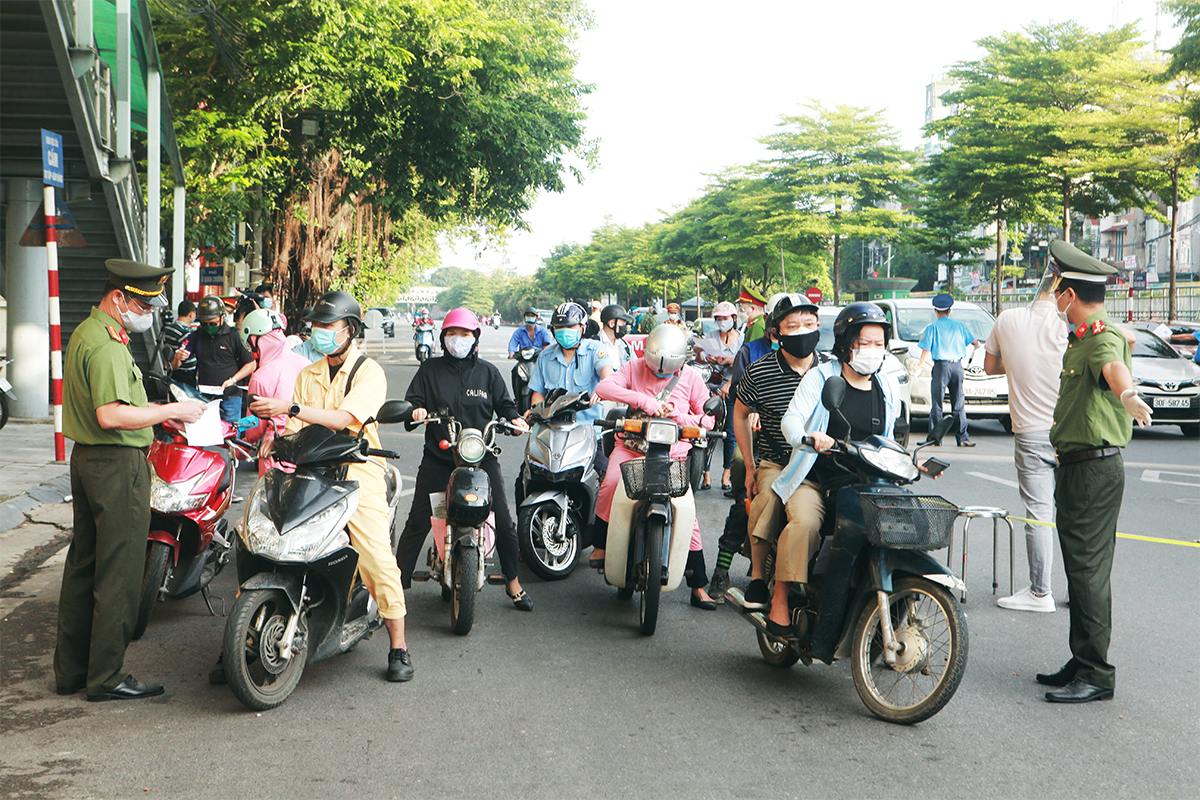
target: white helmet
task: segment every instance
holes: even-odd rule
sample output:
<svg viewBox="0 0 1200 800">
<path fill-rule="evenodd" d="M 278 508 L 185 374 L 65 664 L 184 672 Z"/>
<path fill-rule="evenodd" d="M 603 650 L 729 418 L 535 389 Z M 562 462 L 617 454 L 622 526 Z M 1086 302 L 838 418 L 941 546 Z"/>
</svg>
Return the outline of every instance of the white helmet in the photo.
<svg viewBox="0 0 1200 800">
<path fill-rule="evenodd" d="M 674 373 L 684 365 L 688 356 L 688 337 L 679 327 L 672 325 L 658 325 L 647 337 L 645 342 L 644 359 L 647 365 L 658 375 L 666 375 Z"/>
</svg>

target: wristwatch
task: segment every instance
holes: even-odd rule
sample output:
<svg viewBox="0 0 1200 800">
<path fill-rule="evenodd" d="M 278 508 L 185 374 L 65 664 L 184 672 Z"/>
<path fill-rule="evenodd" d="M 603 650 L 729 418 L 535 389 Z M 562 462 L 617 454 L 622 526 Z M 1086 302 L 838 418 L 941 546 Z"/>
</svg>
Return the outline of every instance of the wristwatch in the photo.
<svg viewBox="0 0 1200 800">
<path fill-rule="evenodd" d="M 297 403 L 293 403 L 288 410 L 288 417 L 296 417 L 300 412 L 300 405 Z"/>
</svg>

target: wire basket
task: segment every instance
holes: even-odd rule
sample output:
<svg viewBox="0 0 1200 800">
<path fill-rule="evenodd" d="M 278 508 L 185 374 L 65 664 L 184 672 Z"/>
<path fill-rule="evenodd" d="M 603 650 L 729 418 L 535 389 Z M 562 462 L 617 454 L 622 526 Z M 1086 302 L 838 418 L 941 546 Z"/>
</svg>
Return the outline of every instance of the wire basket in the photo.
<svg viewBox="0 0 1200 800">
<path fill-rule="evenodd" d="M 643 500 L 654 495 L 683 496 L 689 489 L 689 474 L 687 460 L 638 458 L 621 463 L 622 476 L 627 496 L 633 500 Z"/>
<path fill-rule="evenodd" d="M 939 496 L 858 492 L 868 542 L 877 546 L 905 549 L 934 550 L 947 547 L 951 539 L 954 524 L 959 512 L 958 506 Z"/>
</svg>

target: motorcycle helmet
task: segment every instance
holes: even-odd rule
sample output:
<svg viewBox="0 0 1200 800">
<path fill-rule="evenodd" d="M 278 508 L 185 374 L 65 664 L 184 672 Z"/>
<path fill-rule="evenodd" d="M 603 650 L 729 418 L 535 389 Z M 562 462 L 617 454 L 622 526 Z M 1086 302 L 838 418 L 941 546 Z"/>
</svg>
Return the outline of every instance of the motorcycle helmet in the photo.
<svg viewBox="0 0 1200 800">
<path fill-rule="evenodd" d="M 218 297 L 210 295 L 202 298 L 197 306 L 197 319 L 202 320 L 215 319 L 219 318 L 223 319 L 226 313 L 226 307 L 223 301 Z"/>
<path fill-rule="evenodd" d="M 443 320 L 439 338 L 443 351 L 446 352 L 446 331 L 451 328 L 462 328 L 471 332 L 474 337 L 476 344 L 473 350 L 477 348 L 481 333 L 481 326 L 475 314 L 465 307 L 459 307 L 450 311 Z"/>
<path fill-rule="evenodd" d="M 616 304 L 606 305 L 601 311 L 600 318 L 601 325 L 607 324 L 610 320 L 619 319 L 632 323 L 633 318 L 626 310 L 623 306 Z"/>
<path fill-rule="evenodd" d="M 264 335 L 274 330 L 282 330 L 283 326 L 278 314 L 270 310 L 264 309 L 258 309 L 246 315 L 242 322 L 239 332 L 244 343 L 249 347 L 249 337 Z"/>
<path fill-rule="evenodd" d="M 309 312 L 304 315 L 304 319 L 315 323 L 328 324 L 341 319 L 351 320 L 358 325 L 362 325 L 362 318 L 361 305 L 349 294 L 342 291 L 332 291 L 324 294 L 315 306 Z"/>
<path fill-rule="evenodd" d="M 850 343 L 857 335 L 859 329 L 865 324 L 875 324 L 883 327 L 885 342 L 890 340 L 892 327 L 884 311 L 876 304 L 869 302 L 855 302 L 845 307 L 838 315 L 834 323 L 833 330 L 835 339 L 831 353 L 842 362 L 849 361 L 851 348 Z"/>
<path fill-rule="evenodd" d="M 587 314 L 583 307 L 576 303 L 572 302 L 566 302 L 555 308 L 551 318 L 551 327 L 564 327 L 576 325 L 583 325 L 587 319 Z"/>
<path fill-rule="evenodd" d="M 679 327 L 671 325 L 659 325 L 646 338 L 644 353 L 644 361 L 656 375 L 664 376 L 674 373 L 684 365 L 688 357 L 688 337 Z"/>
<path fill-rule="evenodd" d="M 769 327 L 777 330 L 781 321 L 791 314 L 800 311 L 808 311 L 815 315 L 819 312 L 818 306 L 805 296 L 797 293 L 779 294 L 771 299 L 775 301 L 769 314 Z"/>
</svg>

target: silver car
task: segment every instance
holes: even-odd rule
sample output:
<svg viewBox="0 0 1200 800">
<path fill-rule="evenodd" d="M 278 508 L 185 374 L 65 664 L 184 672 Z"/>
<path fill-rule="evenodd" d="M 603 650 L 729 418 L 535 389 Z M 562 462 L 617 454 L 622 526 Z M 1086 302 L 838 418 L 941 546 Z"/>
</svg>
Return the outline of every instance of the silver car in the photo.
<svg viewBox="0 0 1200 800">
<path fill-rule="evenodd" d="M 1153 411 L 1152 425 L 1178 425 L 1185 437 L 1200 438 L 1200 365 L 1179 353 L 1167 342 L 1150 330 L 1148 323 L 1138 323 L 1133 326 L 1135 330 L 1136 342 L 1132 352 L 1132 375 L 1138 392 Z"/>
</svg>

